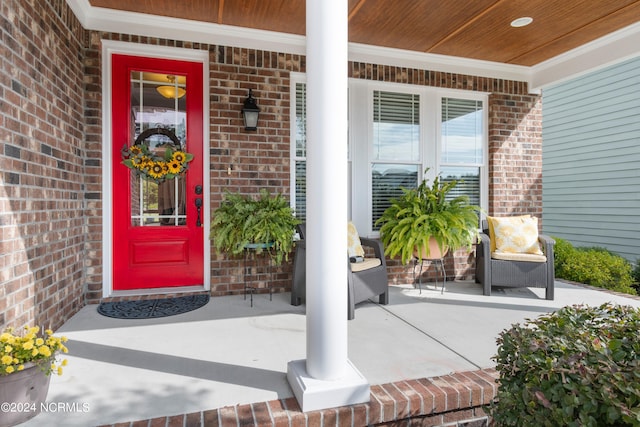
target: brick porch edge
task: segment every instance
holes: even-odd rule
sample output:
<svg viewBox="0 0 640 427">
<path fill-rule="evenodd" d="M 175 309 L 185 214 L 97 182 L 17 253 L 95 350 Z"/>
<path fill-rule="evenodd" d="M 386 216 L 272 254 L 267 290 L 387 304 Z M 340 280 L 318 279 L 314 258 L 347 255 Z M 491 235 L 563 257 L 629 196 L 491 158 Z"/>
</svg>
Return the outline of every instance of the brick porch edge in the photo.
<svg viewBox="0 0 640 427">
<path fill-rule="evenodd" d="M 415 379 L 371 386 L 371 399 L 369 403 L 328 409 L 303 413 L 294 397 L 270 401 L 239 405 L 181 415 L 171 416 L 131 422 L 113 424 L 112 427 L 193 427 L 197 426 L 214 427 L 262 426 L 285 427 L 308 427 L 417 426 L 456 426 L 479 427 L 488 425 L 488 415 L 483 411 L 482 406 L 490 403 L 497 393 L 497 370 L 490 369 L 453 373 L 449 375 L 429 378 Z"/>
</svg>

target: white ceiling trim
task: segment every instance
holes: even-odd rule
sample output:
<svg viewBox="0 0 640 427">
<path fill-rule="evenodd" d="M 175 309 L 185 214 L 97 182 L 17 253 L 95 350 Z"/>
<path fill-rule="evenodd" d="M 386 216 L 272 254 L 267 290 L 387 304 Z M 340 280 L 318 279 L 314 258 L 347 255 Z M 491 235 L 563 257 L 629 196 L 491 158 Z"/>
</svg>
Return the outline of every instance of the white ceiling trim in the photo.
<svg viewBox="0 0 640 427">
<path fill-rule="evenodd" d="M 532 76 L 530 87 L 535 91 L 588 73 L 640 55 L 640 21 L 622 29 L 548 60 L 532 67 Z"/>
<path fill-rule="evenodd" d="M 640 22 L 532 67 L 514 65 L 389 48 L 353 43 L 349 43 L 349 60 L 368 63 L 424 69 L 436 71 L 528 82 L 531 92 L 537 92 L 542 88 L 616 62 L 640 55 Z M 305 36 L 203 22 L 94 7 L 90 5 L 89 0 L 66 0 L 85 29 L 119 33 L 237 47 L 303 55 L 307 52 Z"/>
<path fill-rule="evenodd" d="M 92 30 L 187 41 L 244 48 L 266 50 L 304 55 L 305 51 L 305 38 L 301 36 L 282 33 L 189 20 L 102 8 L 92 7 L 87 0 L 66 0 L 80 21 L 84 28 Z"/>
<path fill-rule="evenodd" d="M 435 71 L 462 74 L 474 76 L 496 78 L 528 82 L 531 78 L 530 67 L 478 60 L 435 54 L 353 43 L 349 43 L 349 60 L 376 64 L 405 67 Z"/>
</svg>

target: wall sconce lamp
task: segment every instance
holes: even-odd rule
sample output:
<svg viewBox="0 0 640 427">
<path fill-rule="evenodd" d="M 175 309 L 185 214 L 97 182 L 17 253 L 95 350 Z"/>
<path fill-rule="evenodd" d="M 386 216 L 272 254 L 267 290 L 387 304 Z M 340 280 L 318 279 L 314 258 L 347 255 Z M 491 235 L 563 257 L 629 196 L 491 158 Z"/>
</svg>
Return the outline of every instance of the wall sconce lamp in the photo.
<svg viewBox="0 0 640 427">
<path fill-rule="evenodd" d="M 243 105 L 242 112 L 244 120 L 245 130 L 250 130 L 254 131 L 257 130 L 257 126 L 258 118 L 260 110 L 256 103 L 256 101 L 252 94 L 252 89 L 249 89 L 249 94 Z"/>
</svg>

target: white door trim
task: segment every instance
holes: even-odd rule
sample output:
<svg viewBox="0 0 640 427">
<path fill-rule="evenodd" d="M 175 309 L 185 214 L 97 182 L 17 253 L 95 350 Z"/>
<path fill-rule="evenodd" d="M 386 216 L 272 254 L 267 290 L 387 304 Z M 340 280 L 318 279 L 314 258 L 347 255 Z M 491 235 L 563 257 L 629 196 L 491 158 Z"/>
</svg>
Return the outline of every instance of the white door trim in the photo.
<svg viewBox="0 0 640 427">
<path fill-rule="evenodd" d="M 113 160 L 111 156 L 112 137 L 111 96 L 111 74 L 112 66 L 111 59 L 113 54 L 121 54 L 197 62 L 202 63 L 203 71 L 203 171 L 203 220 L 204 246 L 203 250 L 204 256 L 203 270 L 204 290 L 210 290 L 211 283 L 210 266 L 210 248 L 208 237 L 208 225 L 210 221 L 210 185 L 209 174 L 210 164 L 208 160 L 209 146 L 209 120 L 210 116 L 209 107 L 209 52 L 204 50 L 187 49 L 107 40 L 102 40 L 102 171 L 102 297 L 108 297 L 113 295 L 113 277 L 112 270 L 113 266 L 112 251 L 113 222 L 112 213 L 112 172 Z M 149 290 L 141 290 L 135 293 L 149 294 Z M 171 288 L 167 292 L 175 293 L 177 288 Z"/>
</svg>

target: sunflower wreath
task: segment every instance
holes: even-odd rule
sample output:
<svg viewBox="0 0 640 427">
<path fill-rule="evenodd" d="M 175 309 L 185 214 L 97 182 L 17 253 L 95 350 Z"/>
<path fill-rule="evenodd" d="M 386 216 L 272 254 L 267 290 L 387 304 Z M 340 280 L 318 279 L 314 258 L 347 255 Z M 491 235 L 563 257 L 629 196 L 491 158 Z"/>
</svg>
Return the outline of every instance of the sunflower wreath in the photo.
<svg viewBox="0 0 640 427">
<path fill-rule="evenodd" d="M 138 137 L 133 145 L 130 146 L 124 145 L 121 151 L 122 159 L 122 163 L 127 167 L 143 177 L 158 183 L 172 179 L 185 173 L 188 168 L 188 163 L 193 160 L 194 156 L 180 149 L 166 148 L 163 156 L 153 153 L 144 141 L 148 137 L 155 134 L 161 134 L 169 137 L 173 142 L 175 147 L 180 147 L 179 140 L 172 131 L 162 128 L 153 128 L 144 132 Z"/>
</svg>

